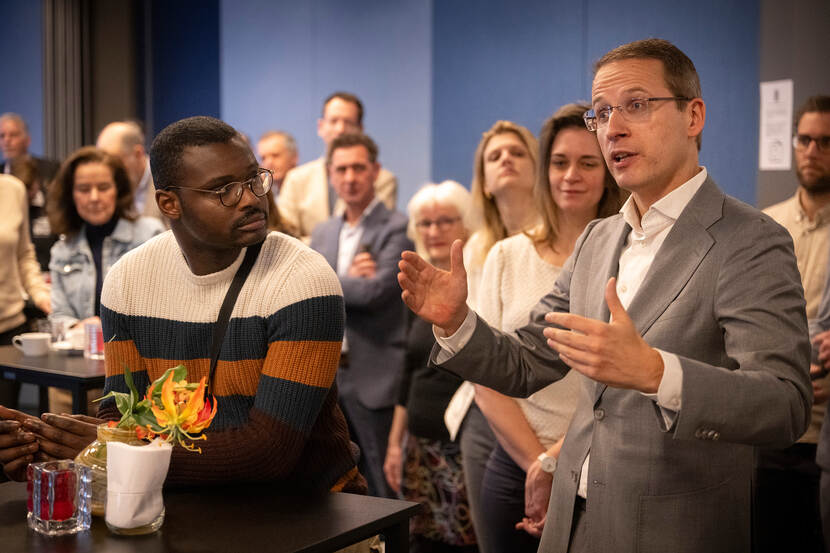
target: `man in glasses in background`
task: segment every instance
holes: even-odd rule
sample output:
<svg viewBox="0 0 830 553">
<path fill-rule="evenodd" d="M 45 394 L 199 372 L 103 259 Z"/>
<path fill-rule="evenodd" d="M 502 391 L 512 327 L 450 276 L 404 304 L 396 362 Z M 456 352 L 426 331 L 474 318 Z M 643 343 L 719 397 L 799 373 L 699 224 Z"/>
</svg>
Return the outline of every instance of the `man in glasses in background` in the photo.
<svg viewBox="0 0 830 553">
<path fill-rule="evenodd" d="M 619 215 L 589 223 L 552 289 L 533 310 L 528 324 L 509 336 L 491 328 L 465 305 L 466 283 L 459 242 L 453 245 L 452 271 L 439 271 L 411 252 L 404 252 L 399 277 L 405 301 L 415 313 L 434 323 L 437 342 L 431 361 L 461 377 L 512 395 L 527 396 L 575 369 L 587 377 L 555 469 L 551 499 L 546 519 L 523 521 L 542 529 L 541 552 L 746 552 L 750 550 L 753 459 L 756 446 L 787 447 L 802 435 L 808 424 L 812 397 L 808 372 L 810 350 L 802 289 L 789 234 L 767 216 L 723 193 L 699 163 L 699 149 L 706 111 L 695 66 L 685 54 L 666 40 L 650 39 L 615 47 L 595 64 L 591 109 L 585 114 L 586 126 L 596 134 L 607 165 L 620 186 L 632 193 Z"/>
<path fill-rule="evenodd" d="M 288 172 L 280 190 L 278 206 L 285 221 L 296 230 L 298 236 L 307 242 L 313 229 L 332 215 L 342 215 L 344 206 L 329 182 L 324 156 L 294 168 Z M 347 133 L 363 133 L 364 105 L 356 95 L 347 92 L 339 91 L 331 94 L 324 101 L 321 117 L 317 120 L 317 133 L 328 149 L 335 138 Z M 395 210 L 397 193 L 397 180 L 394 174 L 381 166 L 374 182 L 376 196 L 391 210 Z"/>
<path fill-rule="evenodd" d="M 814 403 L 809 427 L 796 444 L 784 449 L 764 449 L 760 450 L 756 486 L 756 552 L 789 550 L 811 552 L 824 551 L 819 510 L 819 468 L 816 462 L 816 453 L 830 387 L 830 378 L 818 363 L 811 366 Z M 793 143 L 798 187 L 792 198 L 763 210 L 789 231 L 792 237 L 806 301 L 806 314 L 809 321 L 816 319 L 822 295 L 827 281 L 830 258 L 830 96 L 812 96 L 797 110 Z"/>
<path fill-rule="evenodd" d="M 365 479 L 357 471 L 345 419 L 337 402 L 335 379 L 343 332 L 343 298 L 337 277 L 322 257 L 285 235 L 267 232 L 267 194 L 273 180 L 270 171 L 258 167 L 250 147 L 232 127 L 211 117 L 193 117 L 171 124 L 154 139 L 150 155 L 159 208 L 170 222 L 171 230 L 123 257 L 108 273 L 103 289 L 101 306 L 107 376 L 104 391 L 128 392 L 123 371 L 128 366 L 140 394 L 167 369 L 181 363 L 187 367 L 190 382 L 209 375 L 212 333 L 231 282 L 248 252 L 261 247 L 230 314 L 226 332 L 217 334 L 221 342 L 216 369 L 208 388 L 218 402 L 218 411 L 198 456 L 175 447 L 166 483 L 276 482 L 288 490 L 315 492 L 334 490 L 366 491 Z M 96 436 L 95 419 L 47 414 L 41 420 L 3 410 L 0 415 L 17 423 L 0 425 L 0 459 L 9 478 L 24 479 L 26 463 L 35 458 L 71 458 Z M 121 418 L 112 398 L 102 402 L 98 417 L 111 420 Z"/>
<path fill-rule="evenodd" d="M 337 380 L 341 403 L 354 438 L 361 449 L 360 471 L 367 477 L 370 495 L 395 497 L 384 478 L 383 465 L 404 363 L 407 326 L 407 315 L 396 279 L 397 263 L 402 251 L 414 247 L 406 235 L 407 219 L 403 214 L 389 209 L 377 196 L 374 184 L 381 168 L 378 162 L 378 148 L 372 139 L 363 134 L 345 134 L 331 140 L 326 158 L 329 180 L 346 210 L 317 226 L 312 234 L 311 247 L 323 255 L 339 276 L 346 308 L 346 328 Z"/>
</svg>

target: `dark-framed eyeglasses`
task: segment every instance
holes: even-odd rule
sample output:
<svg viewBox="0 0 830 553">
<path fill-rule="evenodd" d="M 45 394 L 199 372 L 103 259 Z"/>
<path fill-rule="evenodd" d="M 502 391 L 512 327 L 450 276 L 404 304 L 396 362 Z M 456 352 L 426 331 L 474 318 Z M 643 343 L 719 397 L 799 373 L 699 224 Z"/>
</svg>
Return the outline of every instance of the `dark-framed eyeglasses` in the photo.
<svg viewBox="0 0 830 553">
<path fill-rule="evenodd" d="M 796 134 L 793 138 L 793 147 L 798 150 L 805 150 L 809 148 L 811 142 L 815 142 L 817 149 L 822 152 L 826 152 L 830 151 L 830 136 L 826 135 L 818 136 L 815 137 L 807 134 Z"/>
<path fill-rule="evenodd" d="M 434 225 L 441 231 L 445 231 L 462 218 L 457 216 L 455 217 L 439 217 L 435 220 L 425 219 L 416 222 L 415 225 L 418 230 L 425 231 Z"/>
<path fill-rule="evenodd" d="M 218 189 L 204 189 L 191 187 L 173 186 L 166 187 L 169 189 L 176 189 L 189 190 L 217 195 L 223 206 L 232 207 L 238 204 L 243 194 L 245 186 L 248 186 L 253 194 L 258 197 L 265 196 L 271 188 L 273 181 L 273 176 L 270 170 L 263 168 L 258 168 L 256 175 L 244 181 L 229 183 Z"/>
<path fill-rule="evenodd" d="M 647 119 L 650 114 L 653 110 L 652 103 L 660 101 L 690 101 L 692 98 L 676 96 L 678 97 L 671 97 L 631 98 L 620 105 L 614 106 L 605 106 L 587 111 L 582 115 L 587 129 L 592 132 L 596 132 L 598 128 L 605 127 L 608 123 L 613 111 L 617 110 L 629 121 L 635 122 Z"/>
</svg>

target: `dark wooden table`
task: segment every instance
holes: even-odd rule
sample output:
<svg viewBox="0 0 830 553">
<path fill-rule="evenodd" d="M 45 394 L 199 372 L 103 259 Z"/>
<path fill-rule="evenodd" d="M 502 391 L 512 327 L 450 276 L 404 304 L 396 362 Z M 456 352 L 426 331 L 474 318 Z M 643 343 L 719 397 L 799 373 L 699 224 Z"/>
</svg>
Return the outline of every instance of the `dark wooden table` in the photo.
<svg viewBox="0 0 830 553">
<path fill-rule="evenodd" d="M 48 410 L 48 402 L 47 387 L 51 386 L 70 390 L 72 394 L 73 413 L 87 414 L 87 390 L 104 387 L 105 369 L 103 361 L 85 359 L 84 356 L 59 354 L 53 352 L 46 356 L 34 357 L 26 357 L 15 346 L 0 346 L 0 373 L 4 378 L 21 382 L 36 384 L 40 387 L 39 402 L 40 413 Z"/>
<path fill-rule="evenodd" d="M 380 533 L 385 536 L 387 553 L 408 552 L 408 519 L 421 508 L 417 503 L 342 493 L 328 494 L 315 497 L 285 495 L 264 486 L 207 487 L 196 489 L 164 491 L 166 514 L 162 528 L 154 534 L 135 537 L 116 536 L 108 531 L 104 520 L 94 517 L 90 530 L 71 536 L 52 538 L 42 536 L 28 528 L 26 520 L 26 483 L 9 482 L 0 485 L 0 550 L 4 553 L 174 553 L 231 552 L 318 553 L 332 552 Z"/>
</svg>

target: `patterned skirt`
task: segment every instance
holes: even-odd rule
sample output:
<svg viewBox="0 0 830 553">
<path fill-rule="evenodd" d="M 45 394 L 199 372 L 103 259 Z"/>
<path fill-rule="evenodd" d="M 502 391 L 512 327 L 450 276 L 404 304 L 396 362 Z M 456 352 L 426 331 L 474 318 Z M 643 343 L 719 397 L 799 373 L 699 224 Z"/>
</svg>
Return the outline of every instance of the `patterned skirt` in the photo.
<svg viewBox="0 0 830 553">
<path fill-rule="evenodd" d="M 422 503 L 423 510 L 410 519 L 410 533 L 451 545 L 471 545 L 476 543 L 463 475 L 460 450 L 457 443 L 430 440 L 416 437 L 409 434 L 406 439 L 402 486 L 402 494 L 406 500 Z"/>
</svg>

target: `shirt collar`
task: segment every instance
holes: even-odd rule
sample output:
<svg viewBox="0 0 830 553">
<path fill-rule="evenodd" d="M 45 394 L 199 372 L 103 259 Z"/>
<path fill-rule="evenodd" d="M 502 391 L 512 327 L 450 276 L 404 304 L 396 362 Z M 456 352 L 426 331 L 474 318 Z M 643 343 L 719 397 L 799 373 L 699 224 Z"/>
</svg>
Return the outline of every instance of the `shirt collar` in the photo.
<svg viewBox="0 0 830 553">
<path fill-rule="evenodd" d="M 700 171 L 690 179 L 654 203 L 641 218 L 636 207 L 633 196 L 629 196 L 620 210 L 624 220 L 631 228 L 640 233 L 651 235 L 657 232 L 667 224 L 673 224 L 678 218 L 689 202 L 705 181 L 708 174 L 705 167 L 701 167 Z"/>
<path fill-rule="evenodd" d="M 380 202 L 379 198 L 376 195 L 363 211 L 361 215 L 356 224 L 351 226 L 354 228 L 362 226 L 366 218 L 377 206 Z M 340 215 L 344 222 L 344 226 L 348 226 L 346 223 L 346 215 L 344 210 L 344 213 Z"/>
<path fill-rule="evenodd" d="M 817 227 L 830 220 L 830 204 L 824 206 L 817 211 L 813 220 L 811 222 L 803 207 L 801 201 L 801 195 L 803 191 L 802 187 L 799 187 L 793 198 L 793 202 L 795 207 L 797 220 L 800 222 Z"/>
</svg>

